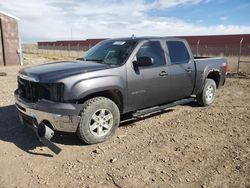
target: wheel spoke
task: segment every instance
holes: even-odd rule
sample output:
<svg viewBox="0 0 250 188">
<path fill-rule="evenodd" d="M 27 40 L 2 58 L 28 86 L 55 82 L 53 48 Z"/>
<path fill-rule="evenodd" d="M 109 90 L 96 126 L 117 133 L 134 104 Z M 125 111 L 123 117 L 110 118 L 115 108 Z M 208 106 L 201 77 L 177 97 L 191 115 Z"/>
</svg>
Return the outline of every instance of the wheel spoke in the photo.
<svg viewBox="0 0 250 188">
<path fill-rule="evenodd" d="M 94 122 L 91 126 L 90 124 L 90 127 L 93 132 L 96 128 L 97 130 L 98 125 L 96 121 L 95 124 Z"/>
<path fill-rule="evenodd" d="M 102 132 L 102 130 L 103 130 L 101 126 L 98 126 L 97 129 L 97 133 L 99 136 Z"/>
<path fill-rule="evenodd" d="M 108 115 L 104 116 L 105 120 L 107 121 L 111 119 L 112 118 L 113 118 L 112 114 L 106 114 Z"/>
<path fill-rule="evenodd" d="M 105 123 L 103 126 L 103 128 L 108 129 L 111 127 L 109 125 Z"/>
<path fill-rule="evenodd" d="M 105 114 L 106 109 L 105 111 L 105 109 L 101 109 L 100 114 L 100 116 L 104 116 Z"/>
<path fill-rule="evenodd" d="M 96 122 L 100 121 L 99 120 L 99 118 L 95 113 L 92 117 L 92 119 Z"/>
</svg>

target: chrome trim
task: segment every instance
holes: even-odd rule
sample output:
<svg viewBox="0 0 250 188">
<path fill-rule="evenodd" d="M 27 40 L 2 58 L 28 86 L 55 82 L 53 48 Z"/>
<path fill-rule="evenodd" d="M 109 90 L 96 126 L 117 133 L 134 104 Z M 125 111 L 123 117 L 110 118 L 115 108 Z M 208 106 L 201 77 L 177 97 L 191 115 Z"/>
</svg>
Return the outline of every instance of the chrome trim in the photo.
<svg viewBox="0 0 250 188">
<path fill-rule="evenodd" d="M 33 109 L 30 108 L 25 106 L 17 100 L 15 100 L 17 109 L 22 113 L 28 116 L 36 118 L 39 125 L 42 121 L 47 120 L 52 125 L 54 130 L 66 132 L 76 132 L 78 125 L 80 121 L 80 116 L 72 116 L 64 115 L 49 113 Z"/>
</svg>

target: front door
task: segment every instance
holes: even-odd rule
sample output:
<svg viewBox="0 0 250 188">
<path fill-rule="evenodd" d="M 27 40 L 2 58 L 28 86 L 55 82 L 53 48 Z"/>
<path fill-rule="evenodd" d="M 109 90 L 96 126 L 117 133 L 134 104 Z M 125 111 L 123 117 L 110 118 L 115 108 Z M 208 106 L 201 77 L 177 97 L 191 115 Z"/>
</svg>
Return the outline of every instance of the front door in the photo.
<svg viewBox="0 0 250 188">
<path fill-rule="evenodd" d="M 138 109 L 142 109 L 148 107 L 155 106 L 156 104 L 160 104 L 167 99 L 167 93 L 168 79 L 169 81 L 166 63 L 164 53 L 160 41 L 147 41 L 141 46 L 136 55 L 135 60 L 139 57 L 149 57 L 153 59 L 153 65 L 147 66 L 142 66 L 136 67 L 132 66 L 128 66 L 128 71 L 127 75 L 128 81 L 128 109 L 129 111 Z"/>
</svg>

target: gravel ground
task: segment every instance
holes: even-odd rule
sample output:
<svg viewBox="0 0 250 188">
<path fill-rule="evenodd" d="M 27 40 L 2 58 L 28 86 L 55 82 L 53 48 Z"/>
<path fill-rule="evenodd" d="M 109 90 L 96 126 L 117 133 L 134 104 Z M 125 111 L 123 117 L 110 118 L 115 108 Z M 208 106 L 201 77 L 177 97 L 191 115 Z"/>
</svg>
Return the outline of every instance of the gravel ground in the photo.
<svg viewBox="0 0 250 188">
<path fill-rule="evenodd" d="M 108 141 L 103 143 L 89 146 L 83 145 L 74 134 L 65 134 L 57 133 L 53 141 L 63 149 L 59 155 L 54 155 L 49 149 L 41 145 L 31 130 L 20 125 L 14 103 L 13 92 L 16 87 L 16 74 L 20 67 L 0 67 L 0 72 L 6 72 L 8 76 L 0 76 L 0 162 L 0 187 L 203 187 L 250 187 L 250 79 L 240 79 L 232 78 L 228 79 L 225 86 L 218 91 L 215 103 L 209 107 L 199 107 L 196 103 L 172 108 L 164 112 L 133 121 L 122 123 L 114 137 Z M 51 59 L 40 56 L 27 55 L 25 60 L 29 65 L 35 62 L 42 63 Z"/>
</svg>

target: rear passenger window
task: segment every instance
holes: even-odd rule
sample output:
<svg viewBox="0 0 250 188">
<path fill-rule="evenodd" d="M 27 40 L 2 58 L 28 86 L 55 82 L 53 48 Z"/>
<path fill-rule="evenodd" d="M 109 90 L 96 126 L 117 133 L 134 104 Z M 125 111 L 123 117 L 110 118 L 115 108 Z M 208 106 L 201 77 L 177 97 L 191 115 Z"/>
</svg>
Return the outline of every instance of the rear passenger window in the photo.
<svg viewBox="0 0 250 188">
<path fill-rule="evenodd" d="M 186 47 L 184 43 L 179 41 L 168 41 L 167 44 L 170 58 L 171 62 L 171 64 L 183 64 L 188 63 L 190 58 L 189 55 L 189 54 Z"/>
<path fill-rule="evenodd" d="M 158 66 L 163 65 L 165 65 L 165 59 L 163 50 L 160 44 L 160 42 L 156 41 L 152 41 L 144 43 L 137 53 L 136 57 L 149 57 L 153 59 L 154 63 L 154 65 Z"/>
</svg>

